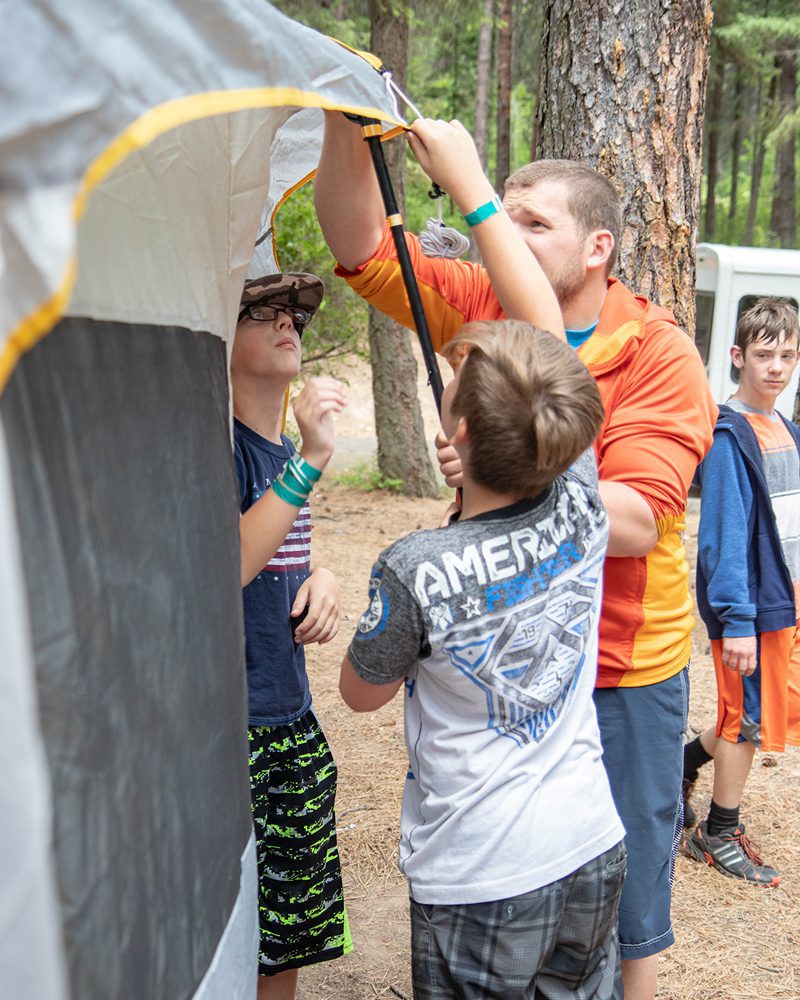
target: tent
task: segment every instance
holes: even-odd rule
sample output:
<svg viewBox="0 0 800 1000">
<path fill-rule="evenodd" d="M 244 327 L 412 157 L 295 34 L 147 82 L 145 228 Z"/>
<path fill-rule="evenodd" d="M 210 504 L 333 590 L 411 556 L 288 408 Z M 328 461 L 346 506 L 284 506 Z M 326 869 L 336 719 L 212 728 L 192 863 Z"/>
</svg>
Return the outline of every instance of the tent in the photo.
<svg viewBox="0 0 800 1000">
<path fill-rule="evenodd" d="M 17 1000 L 151 1000 L 255 996 L 255 865 L 246 763 L 246 700 L 238 559 L 237 496 L 231 456 L 227 351 L 256 236 L 280 200 L 317 162 L 323 107 L 344 109 L 397 125 L 398 114 L 384 80 L 367 61 L 281 15 L 264 0 L 41 1 L 35 4 L 4 4 L 0 54 L 0 311 L 0 995 Z"/>
</svg>

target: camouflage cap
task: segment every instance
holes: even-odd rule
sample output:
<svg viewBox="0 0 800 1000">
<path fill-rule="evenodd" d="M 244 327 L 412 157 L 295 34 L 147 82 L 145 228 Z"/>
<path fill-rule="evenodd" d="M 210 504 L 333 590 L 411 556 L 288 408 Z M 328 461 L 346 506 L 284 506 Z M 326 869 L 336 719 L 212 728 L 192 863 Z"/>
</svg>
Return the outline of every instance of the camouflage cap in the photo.
<svg viewBox="0 0 800 1000">
<path fill-rule="evenodd" d="M 321 303 L 324 293 L 324 287 L 321 280 L 314 275 L 303 273 L 275 273 L 246 281 L 242 293 L 240 309 L 254 305 L 270 305 L 279 304 L 301 308 L 313 315 Z"/>
</svg>

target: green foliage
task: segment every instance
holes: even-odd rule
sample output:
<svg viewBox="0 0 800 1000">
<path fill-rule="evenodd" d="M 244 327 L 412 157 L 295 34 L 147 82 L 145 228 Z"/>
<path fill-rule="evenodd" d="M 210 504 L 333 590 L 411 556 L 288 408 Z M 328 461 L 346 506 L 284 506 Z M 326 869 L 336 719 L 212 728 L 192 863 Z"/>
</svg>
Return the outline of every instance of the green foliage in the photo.
<svg viewBox="0 0 800 1000">
<path fill-rule="evenodd" d="M 367 49 L 370 30 L 368 4 L 365 0 L 349 0 L 342 2 L 327 0 L 312 4 L 304 0 L 274 0 L 274 6 L 291 18 L 326 35 L 330 36 L 354 48 Z"/>
<path fill-rule="evenodd" d="M 716 29 L 715 33 L 720 42 L 733 54 L 734 52 L 748 58 L 769 58 L 774 55 L 777 48 L 789 45 L 797 45 L 800 40 L 800 15 L 786 16 L 788 15 L 763 16 L 739 13 L 731 23 Z"/>
<path fill-rule="evenodd" d="M 712 120 L 711 109 L 706 107 L 706 145 L 711 128 L 715 131 L 719 141 L 718 176 L 715 194 L 715 222 L 713 234 L 702 231 L 699 238 L 734 244 L 750 242 L 758 246 L 778 245 L 778 235 L 771 231 L 772 200 L 780 180 L 776 172 L 776 149 L 779 144 L 795 141 L 796 176 L 800 180 L 800 151 L 797 147 L 800 112 L 781 103 L 781 64 L 786 54 L 800 51 L 800 20 L 796 0 L 717 0 L 714 6 L 712 72 L 723 74 L 724 96 L 719 116 Z M 763 167 L 758 192 L 752 232 L 747 234 L 746 225 L 756 160 L 763 155 Z M 740 156 L 737 173 L 737 197 L 734 211 L 731 203 L 733 160 L 732 152 L 737 133 L 740 139 Z M 800 186 L 796 186 L 795 204 L 787 203 L 782 211 L 797 213 L 800 202 Z M 740 106 L 734 107 L 734 93 L 739 87 Z M 702 199 L 706 202 L 707 184 L 704 176 Z"/>
<path fill-rule="evenodd" d="M 729 170 L 724 172 L 718 181 L 715 200 L 717 216 L 713 238 L 713 242 L 731 245 L 739 245 L 743 244 L 746 221 L 749 205 L 749 185 L 750 181 L 749 160 L 743 157 L 739 172 L 739 184 L 742 195 L 738 201 L 736 214 L 731 218 L 728 211 L 732 176 Z M 755 246 L 776 246 L 774 237 L 769 228 L 772 190 L 774 174 L 774 149 L 768 149 L 765 157 L 764 176 L 760 191 L 751 243 Z M 701 241 L 707 239 L 707 235 L 701 230 L 700 237 Z M 702 194 L 704 202 L 706 197 L 706 187 L 704 182 Z"/>
<path fill-rule="evenodd" d="M 403 492 L 403 480 L 384 476 L 375 466 L 363 462 L 358 464 L 351 469 L 334 475 L 333 482 L 338 485 L 365 492 L 383 491 L 394 492 Z"/>
</svg>

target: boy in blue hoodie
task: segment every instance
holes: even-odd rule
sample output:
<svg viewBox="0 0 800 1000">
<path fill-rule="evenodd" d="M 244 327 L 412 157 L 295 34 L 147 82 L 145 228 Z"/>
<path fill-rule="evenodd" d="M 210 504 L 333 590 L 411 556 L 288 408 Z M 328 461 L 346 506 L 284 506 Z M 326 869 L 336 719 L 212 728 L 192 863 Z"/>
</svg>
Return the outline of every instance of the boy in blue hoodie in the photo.
<svg viewBox="0 0 800 1000">
<path fill-rule="evenodd" d="M 800 429 L 775 411 L 776 399 L 789 383 L 798 360 L 798 315 L 786 300 L 763 298 L 740 317 L 731 356 L 739 377 L 739 388 L 720 412 L 711 449 L 698 470 L 702 493 L 698 546 L 697 601 L 711 641 L 718 688 L 718 723 L 685 747 L 684 794 L 688 800 L 699 767 L 714 758 L 714 785 L 709 815 L 685 841 L 686 852 L 727 875 L 759 885 L 775 886 L 781 881 L 779 871 L 765 863 L 747 837 L 739 816 L 740 801 L 756 748 L 777 753 L 800 743 L 800 436 Z"/>
</svg>

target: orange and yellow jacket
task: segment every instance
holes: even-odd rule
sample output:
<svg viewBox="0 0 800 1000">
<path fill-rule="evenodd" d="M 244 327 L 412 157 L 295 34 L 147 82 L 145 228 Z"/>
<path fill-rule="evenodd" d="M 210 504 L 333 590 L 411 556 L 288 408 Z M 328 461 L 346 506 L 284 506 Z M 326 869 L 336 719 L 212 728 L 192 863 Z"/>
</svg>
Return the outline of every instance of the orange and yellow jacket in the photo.
<svg viewBox="0 0 800 1000">
<path fill-rule="evenodd" d="M 600 479 L 624 483 L 641 495 L 652 509 L 658 529 L 658 544 L 644 557 L 606 558 L 597 685 L 601 687 L 653 685 L 676 674 L 689 662 L 693 623 L 688 582 L 689 571 L 683 541 L 687 492 L 697 465 L 710 447 L 717 412 L 697 350 L 669 311 L 631 293 L 619 280 L 611 279 L 596 330 L 577 352 L 597 382 L 606 412 L 595 446 Z M 466 321 L 504 317 L 484 267 L 464 261 L 425 257 L 415 236 L 406 235 L 435 349 L 439 350 Z M 371 259 L 353 272 L 337 269 L 358 294 L 405 326 L 414 327 L 389 227 Z"/>
</svg>

